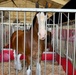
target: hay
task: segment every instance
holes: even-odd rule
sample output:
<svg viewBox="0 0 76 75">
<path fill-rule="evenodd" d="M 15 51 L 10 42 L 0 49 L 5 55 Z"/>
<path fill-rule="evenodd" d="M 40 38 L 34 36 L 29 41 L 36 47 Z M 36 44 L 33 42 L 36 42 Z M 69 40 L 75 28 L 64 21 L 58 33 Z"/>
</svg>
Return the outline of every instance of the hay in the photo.
<svg viewBox="0 0 76 75">
<path fill-rule="evenodd" d="M 60 70 L 57 70 L 61 67 L 61 73 L 60 71 L 61 74 L 60 75 L 65 75 L 65 71 L 63 70 L 62 66 L 58 67 L 60 66 L 57 64 L 57 61 L 54 65 L 54 75 L 59 75 L 59 71 Z M 46 64 L 46 75 L 52 75 L 52 71 L 53 67 L 52 63 L 49 61 L 47 61 Z M 9 75 L 9 62 L 5 62 L 3 63 L 4 65 L 4 74 L 2 75 Z M 10 63 L 10 75 L 15 75 L 16 74 L 16 70 L 14 68 L 14 62 L 12 60 Z M 45 71 L 45 67 L 43 66 L 45 66 L 45 62 L 43 60 L 41 63 L 41 75 L 44 75 Z M 36 67 L 33 67 L 32 75 L 36 75 Z M 18 71 L 18 75 L 23 75 L 23 69 L 20 71 Z M 0 67 L 0 75 L 2 74 L 2 70 Z M 2 63 L 0 63 L 0 65 L 2 68 Z M 25 70 L 24 72 L 26 72 Z M 26 75 L 26 74 L 25 73 L 25 75 Z"/>
</svg>

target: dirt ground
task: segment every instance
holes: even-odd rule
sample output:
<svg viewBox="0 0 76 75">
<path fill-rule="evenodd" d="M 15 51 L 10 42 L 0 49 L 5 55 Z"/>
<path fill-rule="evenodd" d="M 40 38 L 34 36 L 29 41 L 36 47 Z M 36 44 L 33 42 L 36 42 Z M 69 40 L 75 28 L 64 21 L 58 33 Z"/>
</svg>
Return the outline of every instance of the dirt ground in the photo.
<svg viewBox="0 0 76 75">
<path fill-rule="evenodd" d="M 62 66 L 58 67 L 60 66 L 58 65 L 56 61 L 54 64 L 54 66 L 53 66 L 51 61 L 47 61 L 46 64 L 46 72 L 45 71 L 45 62 L 43 60 L 41 63 L 41 75 L 44 75 L 46 73 L 46 74 L 47 75 L 52 75 L 53 67 L 54 69 L 54 75 L 59 75 L 59 70 L 60 67 L 61 67 L 61 73 L 60 71 L 61 74 L 60 75 L 65 75 L 65 71 L 63 70 Z M 4 69 L 4 74 L 3 75 L 9 75 L 9 69 L 10 71 L 10 75 L 16 75 L 17 72 L 18 72 L 18 75 L 22 75 L 26 75 L 26 71 L 27 70 L 23 71 L 25 69 L 20 70 L 22 71 L 17 71 L 14 69 L 14 61 L 11 61 L 10 64 L 10 70 L 9 67 L 9 62 L 4 62 L 3 64 L 4 64 L 3 68 L 4 67 L 3 71 Z M 32 69 L 33 71 L 32 70 L 32 75 L 36 75 L 36 67 L 33 67 Z M 2 67 L 2 63 L 0 61 L 0 68 L 1 66 L 0 71 L 0 75 L 2 75 L 2 69 L 1 70 Z M 25 74 L 23 74 L 23 73 L 24 73 Z"/>
</svg>

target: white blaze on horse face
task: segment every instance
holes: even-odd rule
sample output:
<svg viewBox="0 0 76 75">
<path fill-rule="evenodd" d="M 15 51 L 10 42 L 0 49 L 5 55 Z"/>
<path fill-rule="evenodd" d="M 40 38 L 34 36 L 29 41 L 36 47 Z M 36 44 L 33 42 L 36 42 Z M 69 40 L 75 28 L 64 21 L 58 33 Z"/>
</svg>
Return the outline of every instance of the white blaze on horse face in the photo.
<svg viewBox="0 0 76 75">
<path fill-rule="evenodd" d="M 39 27 L 39 31 L 38 36 L 39 34 L 39 39 L 44 40 L 46 37 L 46 24 L 45 26 L 46 23 L 47 15 L 46 15 L 42 12 L 40 13 L 37 14 L 37 15 Z"/>
</svg>

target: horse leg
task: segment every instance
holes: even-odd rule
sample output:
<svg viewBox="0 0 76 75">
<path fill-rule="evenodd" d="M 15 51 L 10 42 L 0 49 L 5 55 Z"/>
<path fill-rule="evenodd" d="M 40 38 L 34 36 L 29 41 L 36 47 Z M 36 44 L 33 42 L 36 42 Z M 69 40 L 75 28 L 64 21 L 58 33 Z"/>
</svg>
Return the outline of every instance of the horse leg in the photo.
<svg viewBox="0 0 76 75">
<path fill-rule="evenodd" d="M 18 56 L 14 50 L 14 59 L 15 69 L 20 70 L 22 69 L 20 58 L 21 54 L 18 54 Z"/>
<path fill-rule="evenodd" d="M 30 60 L 29 56 L 26 56 L 27 68 L 27 73 L 26 71 L 27 75 L 31 75 L 31 69 L 30 64 Z"/>
<path fill-rule="evenodd" d="M 37 60 L 36 71 L 36 75 L 41 75 L 41 63 L 40 65 L 41 61 L 41 55 L 39 55 L 39 63 Z"/>
<path fill-rule="evenodd" d="M 36 73 L 36 75 L 41 75 L 41 66 L 39 62 L 37 62 Z"/>
</svg>

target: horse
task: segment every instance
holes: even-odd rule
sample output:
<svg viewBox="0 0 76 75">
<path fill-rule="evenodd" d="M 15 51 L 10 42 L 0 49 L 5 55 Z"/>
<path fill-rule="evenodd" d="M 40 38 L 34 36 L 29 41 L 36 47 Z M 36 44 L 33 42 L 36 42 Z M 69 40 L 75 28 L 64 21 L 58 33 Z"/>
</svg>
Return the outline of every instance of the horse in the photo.
<svg viewBox="0 0 76 75">
<path fill-rule="evenodd" d="M 24 31 L 20 30 L 14 32 L 11 37 L 11 48 L 15 51 L 14 55 L 14 59 L 15 67 L 17 70 L 21 70 L 22 68 L 21 62 L 20 59 L 21 54 L 24 54 L 24 44 L 25 46 L 25 51 L 26 61 L 25 59 L 26 63 L 27 71 L 26 70 L 27 75 L 30 75 L 31 73 L 31 66 L 30 68 L 31 61 L 31 57 L 30 59 L 31 55 L 31 30 L 32 28 L 33 33 L 33 37 L 32 48 L 32 58 L 33 62 L 35 60 L 37 63 L 36 68 L 37 66 L 38 73 L 37 71 L 37 75 L 41 75 L 41 64 L 40 66 L 41 60 L 41 56 L 42 54 L 45 50 L 45 40 L 47 36 L 46 25 L 47 15 L 43 12 L 40 12 L 36 13 L 36 14 L 33 20 L 33 28 L 32 26 L 31 29 L 27 31 L 25 33 L 26 37 L 25 40 L 27 41 L 24 41 Z M 38 60 L 38 37 L 40 42 L 39 49 L 40 52 L 39 53 L 39 62 L 38 62 L 37 58 Z M 17 42 L 17 37 L 18 39 L 18 54 L 17 51 L 17 44 L 16 46 Z M 17 35 L 18 32 L 18 37 Z"/>
</svg>

